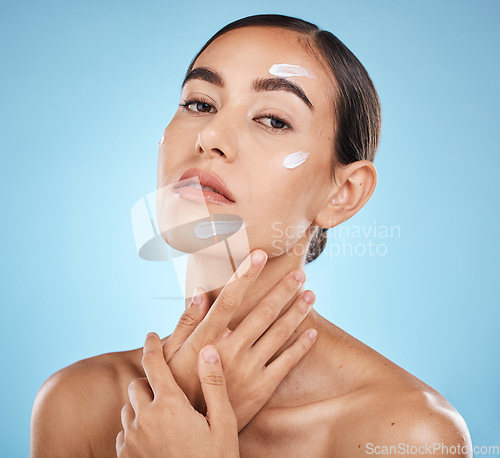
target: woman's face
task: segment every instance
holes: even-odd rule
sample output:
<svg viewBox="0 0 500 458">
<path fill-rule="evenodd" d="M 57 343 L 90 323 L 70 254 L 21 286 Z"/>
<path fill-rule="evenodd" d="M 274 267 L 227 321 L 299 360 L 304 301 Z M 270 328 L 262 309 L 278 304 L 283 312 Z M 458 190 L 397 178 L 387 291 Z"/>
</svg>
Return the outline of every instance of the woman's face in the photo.
<svg viewBox="0 0 500 458">
<path fill-rule="evenodd" d="M 236 214 L 245 221 L 250 250 L 260 248 L 275 256 L 289 250 L 304 234 L 326 202 L 331 189 L 331 167 L 332 141 L 334 130 L 332 92 L 332 78 L 314 56 L 298 41 L 299 34 L 285 29 L 268 27 L 244 27 L 227 33 L 218 38 L 202 53 L 194 64 L 193 69 L 202 67 L 214 73 L 188 78 L 183 87 L 180 106 L 164 133 L 164 138 L 159 150 L 158 189 L 172 184 L 187 170 L 193 167 L 213 172 L 220 177 L 234 197 L 235 203 L 228 205 L 206 202 L 210 214 L 219 213 Z M 308 103 L 295 92 L 262 80 L 280 79 L 270 67 L 285 64 L 301 67 L 309 76 L 287 76 L 282 74 L 281 78 L 299 87 L 310 103 Z M 308 153 L 306 161 L 292 169 L 284 166 L 284 158 L 295 152 Z M 177 205 L 197 205 L 176 195 Z M 260 81 L 260 87 L 256 91 L 255 81 Z"/>
</svg>

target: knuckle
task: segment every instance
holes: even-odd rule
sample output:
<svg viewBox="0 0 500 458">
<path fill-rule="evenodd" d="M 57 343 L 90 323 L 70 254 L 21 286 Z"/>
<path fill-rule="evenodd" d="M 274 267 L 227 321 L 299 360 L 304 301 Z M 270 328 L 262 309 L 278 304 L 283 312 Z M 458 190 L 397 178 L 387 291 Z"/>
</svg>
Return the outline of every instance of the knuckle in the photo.
<svg viewBox="0 0 500 458">
<path fill-rule="evenodd" d="M 161 409 L 161 412 L 169 416 L 173 415 L 175 411 L 176 412 L 180 412 L 180 407 L 178 404 L 176 399 L 172 396 L 163 396 L 163 397 L 155 399 L 155 402 L 158 408 Z M 152 420 L 152 416 L 150 411 L 143 409 L 142 416 L 142 423 L 148 425 L 148 421 Z"/>
<path fill-rule="evenodd" d="M 284 281 L 283 285 L 286 291 L 290 293 L 296 292 L 295 291 L 298 285 L 297 281 L 292 277 L 287 277 Z"/>
<path fill-rule="evenodd" d="M 124 443 L 124 432 L 122 429 L 117 435 L 115 441 L 115 446 L 117 454 L 117 457 L 120 458 L 125 457 L 125 454 L 123 453 Z"/>
<path fill-rule="evenodd" d="M 144 433 L 148 432 L 153 425 L 153 422 L 151 416 L 143 412 L 139 412 L 136 416 L 136 428 L 140 431 Z"/>
<path fill-rule="evenodd" d="M 161 401 L 161 405 L 163 410 L 166 412 L 170 412 L 171 415 L 175 412 L 179 412 L 181 410 L 182 406 L 181 400 L 176 396 L 174 395 L 165 395 Z"/>
<path fill-rule="evenodd" d="M 142 359 L 142 363 L 143 365 L 147 365 L 151 364 L 154 358 L 154 356 L 152 353 L 148 352 L 144 352 Z"/>
<path fill-rule="evenodd" d="M 270 302 L 264 302 L 263 304 L 262 302 L 260 309 L 260 313 L 265 320 L 269 321 L 273 320 L 275 316 L 275 312 L 273 304 Z"/>
<path fill-rule="evenodd" d="M 195 331 L 189 338 L 190 346 L 196 350 L 196 352 L 199 352 L 203 346 L 214 343 L 212 338 L 203 336 L 199 334 Z"/>
<path fill-rule="evenodd" d="M 311 340 L 307 337 L 303 338 L 301 338 L 297 339 L 296 346 L 296 358 L 300 359 L 301 358 L 305 355 L 310 348 L 309 341 Z"/>
<path fill-rule="evenodd" d="M 215 386 L 222 386 L 224 383 L 224 377 L 221 375 L 211 374 L 209 375 L 204 375 L 202 379 L 205 384 Z"/>
<path fill-rule="evenodd" d="M 128 387 L 128 391 L 131 392 L 137 390 L 138 386 L 138 379 L 135 379 L 131 381 Z M 126 408 L 127 406 L 126 404 L 122 410 Z"/>
<path fill-rule="evenodd" d="M 275 328 L 273 332 L 275 339 L 278 341 L 286 340 L 287 339 L 289 334 L 287 328 L 284 327 L 280 325 Z"/>
<path fill-rule="evenodd" d="M 122 408 L 121 410 L 121 414 L 125 414 L 127 413 L 129 408 L 129 404 L 125 404 Z"/>
<path fill-rule="evenodd" d="M 301 315 L 306 314 L 309 310 L 310 304 L 308 303 L 303 299 L 299 301 L 298 308 Z"/>
<path fill-rule="evenodd" d="M 290 351 L 286 356 L 284 360 L 284 362 L 286 366 L 289 370 L 298 364 L 298 363 L 302 358 L 305 354 L 304 347 L 299 343 L 297 343 L 297 344 L 291 347 Z"/>
<path fill-rule="evenodd" d="M 238 304 L 238 300 L 237 295 L 233 292 L 226 292 L 222 297 L 220 300 L 218 305 L 220 309 L 231 312 L 236 308 Z"/>
<path fill-rule="evenodd" d="M 294 366 L 294 363 L 296 359 L 293 354 L 292 355 L 289 351 L 285 351 L 280 357 L 281 359 L 281 363 L 284 371 L 287 372 Z"/>
<path fill-rule="evenodd" d="M 178 323 L 180 326 L 191 327 L 195 325 L 196 325 L 197 321 L 191 314 L 186 311 L 181 316 Z"/>
<path fill-rule="evenodd" d="M 138 441 L 136 428 L 128 428 L 128 429 L 124 434 L 124 438 L 126 442 L 128 448 L 132 450 L 136 448 Z"/>
<path fill-rule="evenodd" d="M 122 407 L 120 414 L 122 421 L 122 423 L 128 417 L 129 413 L 129 409 L 128 404 L 127 404 Z"/>
</svg>

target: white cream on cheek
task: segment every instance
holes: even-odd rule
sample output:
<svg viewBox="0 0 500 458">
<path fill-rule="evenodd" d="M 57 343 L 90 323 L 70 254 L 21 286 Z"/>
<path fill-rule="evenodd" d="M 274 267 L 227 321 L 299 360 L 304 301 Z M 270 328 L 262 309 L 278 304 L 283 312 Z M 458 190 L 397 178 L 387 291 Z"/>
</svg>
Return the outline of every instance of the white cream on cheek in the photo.
<svg viewBox="0 0 500 458">
<path fill-rule="evenodd" d="M 161 139 L 158 143 L 158 146 L 161 146 L 163 144 L 164 140 L 164 134 L 163 134 Z"/>
<path fill-rule="evenodd" d="M 269 73 L 275 76 L 282 77 L 305 76 L 309 78 L 317 78 L 312 71 L 303 67 L 284 63 L 285 64 L 276 64 L 272 65 L 269 69 Z"/>
<path fill-rule="evenodd" d="M 309 155 L 309 153 L 304 151 L 300 151 L 289 154 L 283 160 L 283 166 L 288 169 L 293 169 L 304 163 Z"/>
</svg>

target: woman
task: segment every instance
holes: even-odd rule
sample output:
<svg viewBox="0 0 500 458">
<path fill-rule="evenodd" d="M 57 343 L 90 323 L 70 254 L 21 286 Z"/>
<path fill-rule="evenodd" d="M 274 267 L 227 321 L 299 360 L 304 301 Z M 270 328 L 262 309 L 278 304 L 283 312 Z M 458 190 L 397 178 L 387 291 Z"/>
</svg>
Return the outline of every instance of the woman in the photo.
<svg viewBox="0 0 500 458">
<path fill-rule="evenodd" d="M 191 301 L 173 334 L 160 342 L 157 335 L 148 336 L 144 349 L 98 356 L 65 368 L 45 382 L 35 402 L 32 424 L 32 448 L 34 456 L 69 456 L 71 452 L 87 456 L 112 456 L 116 449 L 120 456 L 152 456 L 165 450 L 165 456 L 191 456 L 197 449 L 202 456 L 252 456 L 360 456 L 384 453 L 384 447 L 398 447 L 394 454 L 443 454 L 443 446 L 458 447 L 456 456 L 470 456 L 470 436 L 462 417 L 439 393 L 309 309 L 315 296 L 304 288 L 303 265 L 317 258 L 326 243 L 326 231 L 355 215 L 371 197 L 377 181 L 373 162 L 380 134 L 380 108 L 377 94 L 364 67 L 336 37 L 303 20 L 275 15 L 261 15 L 242 19 L 223 28 L 204 46 L 189 67 L 183 84 L 181 105 L 166 129 L 159 149 L 158 188 L 176 192 L 175 210 L 195 205 L 189 179 L 214 189 L 202 191 L 209 215 L 234 214 L 242 219 L 251 255 L 242 262 L 242 244 L 235 247 L 238 270 L 224 288 L 212 286 L 233 272 L 214 250 L 203 258 L 190 256 L 186 291 L 211 284 L 198 294 L 198 307 Z M 172 228 L 172 214 L 159 200 L 158 214 L 165 238 L 173 247 L 186 241 L 168 229 Z M 204 365 L 204 357 L 217 363 Z"/>
</svg>

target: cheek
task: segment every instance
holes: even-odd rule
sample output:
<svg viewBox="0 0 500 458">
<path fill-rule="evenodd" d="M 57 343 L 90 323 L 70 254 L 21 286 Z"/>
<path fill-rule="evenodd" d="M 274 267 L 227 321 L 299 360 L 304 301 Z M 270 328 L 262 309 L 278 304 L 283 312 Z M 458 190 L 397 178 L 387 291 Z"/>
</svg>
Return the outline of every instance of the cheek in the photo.
<svg viewBox="0 0 500 458">
<path fill-rule="evenodd" d="M 248 230 L 251 246 L 260 246 L 273 256 L 278 256 L 291 249 L 304 234 L 315 217 L 313 205 L 311 205 L 312 196 L 316 194 L 313 162 L 309 160 L 304 161 L 299 165 L 290 169 L 284 167 L 283 160 L 286 154 L 275 158 L 255 176 L 255 184 L 252 188 L 250 203 L 253 215 L 249 215 L 254 224 Z"/>
<path fill-rule="evenodd" d="M 272 198 L 268 202 L 283 209 L 282 212 L 294 214 L 307 213 L 304 210 L 309 207 L 312 195 L 315 191 L 315 187 L 318 181 L 318 173 L 323 164 L 319 164 L 317 154 L 313 154 L 305 149 L 300 149 L 287 154 L 286 153 L 274 158 L 269 164 L 268 173 L 266 177 L 268 193 Z M 263 187 L 266 185 L 261 183 Z"/>
</svg>

